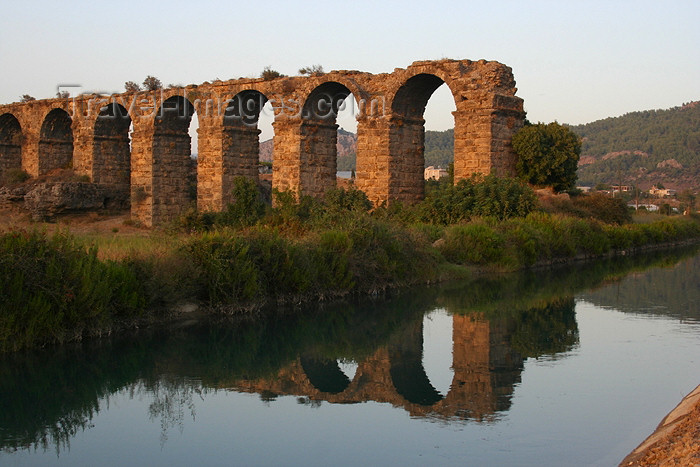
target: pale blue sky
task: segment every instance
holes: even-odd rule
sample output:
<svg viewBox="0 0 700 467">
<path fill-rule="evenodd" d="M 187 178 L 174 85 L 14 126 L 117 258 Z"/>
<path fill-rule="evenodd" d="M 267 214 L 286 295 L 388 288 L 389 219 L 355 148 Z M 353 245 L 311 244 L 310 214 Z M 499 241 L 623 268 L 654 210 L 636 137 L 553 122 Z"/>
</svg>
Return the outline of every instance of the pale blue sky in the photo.
<svg viewBox="0 0 700 467">
<path fill-rule="evenodd" d="M 325 69 L 352 69 L 380 73 L 407 66 L 414 60 L 456 58 L 497 60 L 512 67 L 530 121 L 583 123 L 636 110 L 667 108 L 700 98 L 700 1 L 478 1 L 449 2 L 437 0 L 417 2 L 346 1 L 342 2 L 231 1 L 107 2 L 4 0 L 0 20 L 0 103 L 16 102 L 24 92 L 39 98 L 54 97 L 57 84 L 81 84 L 84 90 L 120 92 L 126 80 L 141 82 L 148 73 L 157 76 L 165 83 L 184 84 L 257 75 L 267 64 L 285 74 L 295 74 L 299 67 L 320 63 Z M 430 101 L 427 128 L 442 129 L 452 126 L 447 92 Z"/>
</svg>

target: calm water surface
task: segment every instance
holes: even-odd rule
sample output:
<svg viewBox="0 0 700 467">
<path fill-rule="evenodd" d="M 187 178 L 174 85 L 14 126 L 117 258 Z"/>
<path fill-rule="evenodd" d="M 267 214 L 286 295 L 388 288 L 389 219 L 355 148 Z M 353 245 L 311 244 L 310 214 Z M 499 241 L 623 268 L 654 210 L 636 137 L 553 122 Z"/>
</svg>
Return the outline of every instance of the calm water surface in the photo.
<svg viewBox="0 0 700 467">
<path fill-rule="evenodd" d="M 518 465 L 615 465 L 650 433 L 665 414 L 700 382 L 700 257 L 696 250 L 623 258 L 565 269 L 525 273 L 419 290 L 381 301 L 338 304 L 260 323 L 184 323 L 168 329 L 142 331 L 134 335 L 0 358 L 0 465 L 114 466 L 127 465 Z"/>
</svg>

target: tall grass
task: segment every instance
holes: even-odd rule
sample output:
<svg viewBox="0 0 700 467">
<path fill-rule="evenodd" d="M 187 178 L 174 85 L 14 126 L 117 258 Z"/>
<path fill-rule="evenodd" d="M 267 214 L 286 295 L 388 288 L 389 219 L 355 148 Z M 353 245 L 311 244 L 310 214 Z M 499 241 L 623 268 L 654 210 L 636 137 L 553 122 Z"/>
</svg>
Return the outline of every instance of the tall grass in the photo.
<svg viewBox="0 0 700 467">
<path fill-rule="evenodd" d="M 88 333 L 105 331 L 116 322 L 136 318 L 145 311 L 146 299 L 143 288 L 134 271 L 128 264 L 111 261 L 99 261 L 95 247 L 85 250 L 64 234 L 57 233 L 50 237 L 38 232 L 11 232 L 0 235 L 0 338 L 0 350 L 13 350 L 38 342 L 62 341 Z"/>
<path fill-rule="evenodd" d="M 571 259 L 577 257 L 595 257 L 611 253 L 616 250 L 627 250 L 657 244 L 678 242 L 700 237 L 700 223 L 691 218 L 669 218 L 646 224 L 630 224 L 620 225 L 608 224 L 592 219 L 588 220 L 560 215 L 553 215 L 542 213 L 533 213 L 523 218 L 514 218 L 499 222 L 489 218 L 476 220 L 468 224 L 450 226 L 446 228 L 443 241 L 436 245 L 447 261 L 460 264 L 494 265 L 504 269 L 516 269 L 531 266 L 537 263 Z"/>
<path fill-rule="evenodd" d="M 358 292 L 372 292 L 395 286 L 427 280 L 436 273 L 437 263 L 435 255 L 430 252 L 428 243 L 423 243 L 406 231 L 395 229 L 387 223 L 367 217 L 358 218 L 344 226 L 311 233 L 296 239 L 285 236 L 273 227 L 262 227 L 245 231 L 221 230 L 193 237 L 184 243 L 181 250 L 196 268 L 195 276 L 201 285 L 200 298 L 211 303 L 240 303 L 270 300 L 297 301 L 306 297 L 335 297 Z"/>
</svg>

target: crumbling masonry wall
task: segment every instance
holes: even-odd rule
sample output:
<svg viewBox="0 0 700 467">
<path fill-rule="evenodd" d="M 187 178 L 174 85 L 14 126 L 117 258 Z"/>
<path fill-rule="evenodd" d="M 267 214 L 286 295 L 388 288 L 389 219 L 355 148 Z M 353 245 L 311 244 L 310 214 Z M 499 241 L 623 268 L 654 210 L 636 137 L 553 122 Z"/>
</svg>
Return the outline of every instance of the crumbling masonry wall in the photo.
<svg viewBox="0 0 700 467">
<path fill-rule="evenodd" d="M 273 189 L 320 197 L 335 184 L 338 105 L 351 94 L 357 107 L 358 135 L 355 185 L 376 205 L 399 201 L 413 204 L 423 198 L 424 109 L 431 94 L 445 82 L 455 99 L 454 181 L 478 174 L 514 175 L 516 158 L 509 140 L 524 123 L 523 101 L 517 96 L 511 68 L 494 61 L 444 60 L 415 62 L 404 69 L 396 69 L 391 73 L 373 74 L 356 71 L 338 71 L 312 76 L 283 77 L 271 80 L 239 79 L 144 92 L 104 95 L 84 95 L 67 99 L 48 99 L 0 106 L 0 171 L 20 167 L 36 178 L 56 168 L 71 167 L 78 175 L 87 175 L 93 182 L 108 185 L 130 193 L 132 218 L 148 226 L 162 224 L 182 213 L 196 201 L 197 209 L 219 211 L 231 202 L 231 189 L 235 176 L 258 178 L 258 117 L 264 103 L 270 101 L 274 110 L 274 138 Z M 197 118 L 199 144 L 195 201 L 189 175 L 190 138 L 187 129 L 192 118 Z"/>
</svg>

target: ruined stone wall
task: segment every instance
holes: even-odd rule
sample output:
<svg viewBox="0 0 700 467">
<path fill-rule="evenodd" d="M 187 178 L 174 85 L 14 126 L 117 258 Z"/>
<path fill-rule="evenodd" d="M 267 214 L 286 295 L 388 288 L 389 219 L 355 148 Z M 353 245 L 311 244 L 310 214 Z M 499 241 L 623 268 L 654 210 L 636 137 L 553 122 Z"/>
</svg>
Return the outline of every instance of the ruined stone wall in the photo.
<svg viewBox="0 0 700 467">
<path fill-rule="evenodd" d="M 184 126 L 168 136 L 157 128 L 159 120 L 174 97 L 196 110 L 200 129 L 197 205 L 203 210 L 222 210 L 229 201 L 234 176 L 257 177 L 258 117 L 263 101 L 271 102 L 275 112 L 273 186 L 277 190 L 319 196 L 335 184 L 337 106 L 350 93 L 357 102 L 358 133 L 356 186 L 365 192 L 373 203 L 416 202 L 423 197 L 424 134 L 423 113 L 429 97 L 437 87 L 446 82 L 455 100 L 455 182 L 474 173 L 514 174 L 516 160 L 509 139 L 523 124 L 525 115 L 521 99 L 515 96 L 515 82 L 509 67 L 496 62 L 461 60 L 417 61 L 408 67 L 377 75 L 355 71 L 336 71 L 314 76 L 220 81 L 151 92 L 114 94 L 110 96 L 83 95 L 70 99 L 52 99 L 0 106 L 0 122 L 17 119 L 22 137 L 10 136 L 7 125 L 0 124 L 0 165 L 16 165 L 17 153 L 21 154 L 21 165 L 32 177 L 59 167 L 72 166 L 76 173 L 87 175 L 95 182 L 119 185 L 130 182 L 132 217 L 149 226 L 168 221 L 183 212 L 191 203 L 186 187 L 189 140 Z M 119 133 L 101 132 L 96 122 L 110 105 L 120 105 L 133 125 L 130 155 L 126 157 L 128 133 L 118 123 Z M 56 108 L 66 113 L 58 120 Z M 260 99 L 256 105 L 247 105 L 253 98 Z"/>
</svg>

